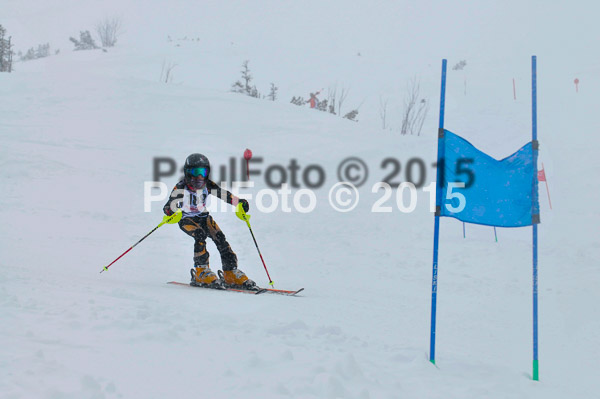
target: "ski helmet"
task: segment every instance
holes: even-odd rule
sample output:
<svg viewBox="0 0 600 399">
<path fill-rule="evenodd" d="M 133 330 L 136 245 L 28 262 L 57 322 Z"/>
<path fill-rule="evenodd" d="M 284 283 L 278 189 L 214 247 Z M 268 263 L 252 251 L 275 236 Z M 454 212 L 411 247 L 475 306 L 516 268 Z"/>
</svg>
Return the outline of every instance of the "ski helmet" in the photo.
<svg viewBox="0 0 600 399">
<path fill-rule="evenodd" d="M 208 179 L 210 172 L 210 163 L 207 157 L 202 154 L 196 153 L 189 155 L 186 159 L 184 167 L 184 176 L 186 184 L 193 185 L 193 178 L 196 177 L 202 176 L 204 180 Z"/>
</svg>

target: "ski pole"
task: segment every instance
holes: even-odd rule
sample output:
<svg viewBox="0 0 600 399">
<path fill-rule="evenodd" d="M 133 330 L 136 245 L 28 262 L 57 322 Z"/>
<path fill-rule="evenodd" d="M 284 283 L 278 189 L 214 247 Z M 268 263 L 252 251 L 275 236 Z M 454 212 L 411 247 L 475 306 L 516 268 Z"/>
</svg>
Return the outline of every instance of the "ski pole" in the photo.
<svg viewBox="0 0 600 399">
<path fill-rule="evenodd" d="M 236 211 L 236 215 L 242 220 L 246 222 L 252 236 L 254 243 L 259 255 L 262 262 L 268 278 L 270 286 L 274 287 L 274 283 L 271 278 L 261 253 L 254 235 L 249 221 L 250 215 L 246 214 L 243 208 L 241 203 L 238 203 Z"/>
<path fill-rule="evenodd" d="M 162 222 L 156 226 L 156 227 L 137 242 L 112 262 L 108 265 L 104 267 L 100 272 L 101 273 L 104 271 L 108 270 L 108 268 L 131 250 L 151 234 L 163 225 L 167 223 L 170 224 L 178 223 L 181 218 L 182 214 L 181 209 L 178 209 L 173 215 L 169 216 L 165 215 Z"/>
</svg>

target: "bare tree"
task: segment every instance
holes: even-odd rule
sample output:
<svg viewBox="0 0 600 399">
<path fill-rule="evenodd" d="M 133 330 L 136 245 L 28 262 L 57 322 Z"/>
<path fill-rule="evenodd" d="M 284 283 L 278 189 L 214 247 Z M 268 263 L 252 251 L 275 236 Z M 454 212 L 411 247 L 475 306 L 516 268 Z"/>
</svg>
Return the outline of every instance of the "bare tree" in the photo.
<svg viewBox="0 0 600 399">
<path fill-rule="evenodd" d="M 19 50 L 18 56 L 20 61 L 27 61 L 50 56 L 51 52 L 50 51 L 50 43 L 45 43 L 47 44 L 42 44 L 38 45 L 37 50 L 32 47 L 29 49 L 27 51 L 24 55 Z"/>
<path fill-rule="evenodd" d="M 116 17 L 111 18 L 106 18 L 98 23 L 96 25 L 96 31 L 101 41 L 103 47 L 112 47 L 116 44 L 118 36 L 122 33 L 122 23 L 120 19 Z"/>
<path fill-rule="evenodd" d="M 344 115 L 343 118 L 345 118 L 355 122 L 359 122 L 358 121 L 356 118 L 359 113 L 359 110 L 364 103 L 366 99 L 366 97 L 357 107 Z"/>
<path fill-rule="evenodd" d="M 241 72 L 243 81 L 244 81 L 244 88 L 246 92 L 249 96 L 252 90 L 250 86 L 250 82 L 253 78 L 251 74 L 248 66 L 249 62 L 249 60 L 245 60 L 242 66 L 242 68 L 243 68 Z"/>
<path fill-rule="evenodd" d="M 349 92 L 350 88 L 348 88 L 342 87 L 338 101 L 337 110 L 339 115 L 342 115 L 341 111 L 342 107 L 343 104 Z"/>
<path fill-rule="evenodd" d="M 355 110 L 353 110 L 344 115 L 343 118 L 348 119 L 352 121 L 359 122 L 356 120 L 356 116 L 357 116 L 359 112 L 356 108 Z"/>
<path fill-rule="evenodd" d="M 80 39 L 78 40 L 72 37 L 68 38 L 73 42 L 76 51 L 83 50 L 97 49 L 98 47 L 92 37 L 89 31 L 80 31 Z"/>
<path fill-rule="evenodd" d="M 328 87 L 328 93 L 327 98 L 329 105 L 329 110 L 328 108 L 329 113 L 336 115 L 335 109 L 336 99 L 337 88 L 337 84 L 333 86 L 333 88 Z"/>
<path fill-rule="evenodd" d="M 245 60 L 242 65 L 241 75 L 242 81 L 239 80 L 232 84 L 231 91 L 234 92 L 245 94 L 252 97 L 260 98 L 260 94 L 255 86 L 251 86 L 250 83 L 253 79 L 248 65 L 250 60 Z"/>
<path fill-rule="evenodd" d="M 379 112 L 382 123 L 382 129 L 386 130 L 387 124 L 386 126 L 387 108 L 388 100 L 386 97 L 385 101 L 382 97 L 380 97 L 379 102 L 380 107 L 379 108 Z"/>
<path fill-rule="evenodd" d="M 306 104 L 306 100 L 301 96 L 298 97 L 294 96 L 293 97 L 291 100 L 291 103 L 295 105 L 302 106 Z"/>
<path fill-rule="evenodd" d="M 14 51 L 12 50 L 13 46 L 11 39 L 13 37 L 9 36 L 7 40 L 4 38 L 7 30 L 0 25 L 0 72 L 12 72 L 12 67 L 13 57 Z"/>
<path fill-rule="evenodd" d="M 329 108 L 328 105 L 328 99 L 325 99 L 321 101 L 318 101 L 315 108 L 320 111 L 325 112 L 327 112 Z"/>
<path fill-rule="evenodd" d="M 4 38 L 4 37 L 6 33 L 6 29 L 0 25 L 0 72 L 4 72 L 7 67 L 7 54 L 8 52 L 7 47 L 7 43 L 8 43 Z"/>
<path fill-rule="evenodd" d="M 240 93 L 244 94 L 245 92 L 245 90 L 243 85 L 239 80 L 232 84 L 231 91 L 236 93 Z"/>
<path fill-rule="evenodd" d="M 427 102 L 424 98 L 420 99 L 420 84 L 416 78 L 412 78 L 407 85 L 408 90 L 405 99 L 403 116 L 402 121 L 401 134 L 412 134 L 420 135 L 421 130 L 428 111 L 429 106 Z"/>
<path fill-rule="evenodd" d="M 332 87 L 328 87 L 328 92 L 327 99 L 328 107 L 327 111 L 332 114 L 337 114 L 343 117 L 346 117 L 341 112 L 342 106 L 349 92 L 349 88 L 342 87 L 338 97 L 337 83 Z"/>
<path fill-rule="evenodd" d="M 270 94 L 269 92 L 268 98 L 269 100 L 274 101 L 276 100 L 278 87 L 273 83 L 271 83 Z"/>
<path fill-rule="evenodd" d="M 251 97 L 257 98 L 261 98 L 261 94 L 258 91 L 256 87 L 256 86 L 253 85 L 250 89 L 249 93 L 247 94 Z"/>
</svg>

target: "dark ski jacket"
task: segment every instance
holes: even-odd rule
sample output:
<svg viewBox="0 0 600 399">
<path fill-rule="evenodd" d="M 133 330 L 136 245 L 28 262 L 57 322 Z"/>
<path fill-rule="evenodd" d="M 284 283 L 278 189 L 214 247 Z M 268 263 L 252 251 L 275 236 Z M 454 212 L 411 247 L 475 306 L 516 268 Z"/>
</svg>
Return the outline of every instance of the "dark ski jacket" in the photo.
<svg viewBox="0 0 600 399">
<path fill-rule="evenodd" d="M 175 209 L 182 208 L 183 213 L 183 217 L 202 216 L 209 215 L 206 206 L 207 195 L 211 194 L 225 201 L 229 204 L 232 204 L 233 195 L 228 191 L 223 189 L 211 180 L 207 179 L 206 184 L 204 188 L 196 191 L 190 190 L 183 178 L 175 185 L 167 202 L 163 208 L 164 213 L 169 216 L 173 214 Z"/>
</svg>

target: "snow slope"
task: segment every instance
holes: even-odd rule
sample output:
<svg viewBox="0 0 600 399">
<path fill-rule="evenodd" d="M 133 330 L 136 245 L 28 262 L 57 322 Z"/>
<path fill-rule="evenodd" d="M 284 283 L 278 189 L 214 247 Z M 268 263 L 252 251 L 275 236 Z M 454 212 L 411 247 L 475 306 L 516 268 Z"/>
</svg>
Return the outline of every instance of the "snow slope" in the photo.
<svg viewBox="0 0 600 399">
<path fill-rule="evenodd" d="M 190 5 L 185 2 L 107 3 L 63 1 L 52 4 L 32 0 L 26 10 L 16 1 L 6 1 L 1 22 L 25 48 L 52 39 L 61 54 L 16 65 L 15 74 L 0 74 L 1 196 L 0 267 L 0 398 L 115 398 L 260 397 L 277 398 L 589 398 L 598 395 L 596 358 L 600 355 L 598 298 L 599 214 L 590 206 L 599 200 L 598 121 L 592 111 L 600 84 L 598 55 L 585 51 L 599 31 L 584 3 L 565 8 L 533 2 L 466 5 L 436 2 L 375 5 L 305 2 L 302 6 L 263 1 L 260 7 L 237 3 Z M 264 159 L 261 170 L 296 159 L 302 168 L 318 163 L 327 172 L 325 186 L 315 191 L 317 202 L 314 212 L 259 212 L 251 199 L 252 226 L 277 288 L 306 288 L 301 297 L 249 296 L 166 285 L 167 280 L 187 281 L 192 261 L 192 241 L 174 226 L 162 227 L 103 274 L 98 271 L 160 222 L 162 202 L 143 212 L 144 181 L 151 181 L 153 157 L 173 157 L 180 167 L 189 152 L 203 152 L 219 167 L 247 148 Z M 495 157 L 505 157 L 531 138 L 530 54 L 538 54 L 540 162 L 545 164 L 553 202 L 550 211 L 544 186 L 540 185 L 540 382 L 531 382 L 531 229 L 498 229 L 498 243 L 491 228 L 467 225 L 465 240 L 458 220 L 443 219 L 441 225 L 436 367 L 428 362 L 433 219 L 426 194 L 419 189 L 417 210 L 407 214 L 399 212 L 392 198 L 383 204 L 394 208 L 391 213 L 370 212 L 381 195 L 370 188 L 392 170 L 380 166 L 385 157 L 425 160 L 427 181 L 433 181 L 441 58 L 447 57 L 450 65 L 467 58 L 465 71 L 448 71 L 446 127 Z M 398 119 L 407 79 L 418 76 L 431 109 L 421 137 L 382 130 L 377 117 L 379 96 L 389 96 Z M 355 211 L 338 213 L 328 205 L 328 190 L 336 181 L 336 166 L 348 156 L 360 156 L 371 170 Z M 348 108 L 365 100 L 357 123 L 288 104 L 288 99 L 336 83 L 351 85 Z M 122 14 L 127 30 L 118 46 L 108 51 L 71 52 L 66 38 L 93 24 L 100 14 Z M 262 286 L 268 282 L 247 228 L 230 212 L 212 213 L 239 257 L 240 267 Z M 272 78 L 281 87 L 279 102 L 258 100 L 227 92 L 244 59 L 248 59 L 263 92 Z M 172 85 L 158 82 L 163 61 L 177 64 Z M 220 266 L 216 248 L 209 242 L 213 270 Z M 261 175 L 247 195 L 266 187 Z M 572 27 L 566 32 L 552 29 L 558 22 Z M 582 82 L 577 94 L 572 83 L 575 76 Z M 513 100 L 512 79 L 517 83 L 517 100 Z M 171 188 L 178 176 L 163 179 Z"/>
</svg>

